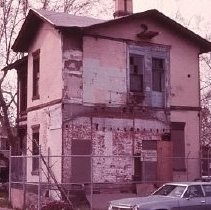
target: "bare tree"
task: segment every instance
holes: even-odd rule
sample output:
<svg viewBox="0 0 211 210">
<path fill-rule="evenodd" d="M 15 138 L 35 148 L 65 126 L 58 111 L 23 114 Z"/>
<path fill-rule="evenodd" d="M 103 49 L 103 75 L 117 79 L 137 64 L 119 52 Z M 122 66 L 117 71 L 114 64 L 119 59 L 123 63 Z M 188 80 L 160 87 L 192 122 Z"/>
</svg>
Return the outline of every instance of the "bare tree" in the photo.
<svg viewBox="0 0 211 210">
<path fill-rule="evenodd" d="M 36 8 L 40 8 L 45 9 L 57 11 L 74 14 L 77 15 L 82 15 L 86 14 L 86 16 L 92 16 L 103 18 L 111 18 L 113 13 L 113 0 L 106 0 L 108 1 L 102 0 L 39 0 L 33 1 L 33 3 L 29 0 L 31 5 L 34 3 L 34 7 Z"/>
<path fill-rule="evenodd" d="M 19 26 L 22 20 L 21 14 L 22 14 L 21 0 L 16 1 L 10 0 L 1 0 L 0 6 L 0 56 L 2 61 L 1 66 L 8 65 L 15 60 L 18 55 L 14 53 L 11 53 L 11 46 L 14 40 L 14 35 L 16 34 L 16 30 Z M 16 94 L 11 89 L 7 89 L 6 86 L 11 87 L 7 82 L 7 86 L 5 83 L 8 71 L 1 72 L 0 85 L 0 119 L 1 125 L 6 132 L 8 137 L 9 143 L 11 146 L 15 146 L 15 138 L 13 132 L 11 128 L 12 121 L 10 117 L 11 117 L 11 108 L 15 103 Z"/>
<path fill-rule="evenodd" d="M 99 10 L 102 15 L 101 9 L 107 16 L 108 7 L 103 0 L 43 0 L 0 0 L 0 69 L 14 62 L 17 58 L 21 58 L 24 54 L 17 54 L 11 51 L 11 46 L 27 14 L 28 9 L 33 7 L 43 9 L 51 9 L 65 12 L 74 14 L 91 13 L 92 10 L 94 15 Z M 16 96 L 17 98 L 16 89 L 13 85 L 9 84 L 8 75 L 8 71 L 1 71 L 0 74 L 0 121 L 1 125 L 6 132 L 8 137 L 8 144 L 14 147 L 16 143 L 16 139 L 12 130 L 12 125 L 14 125 L 15 119 L 14 121 L 15 115 L 14 117 L 16 102 Z"/>
</svg>

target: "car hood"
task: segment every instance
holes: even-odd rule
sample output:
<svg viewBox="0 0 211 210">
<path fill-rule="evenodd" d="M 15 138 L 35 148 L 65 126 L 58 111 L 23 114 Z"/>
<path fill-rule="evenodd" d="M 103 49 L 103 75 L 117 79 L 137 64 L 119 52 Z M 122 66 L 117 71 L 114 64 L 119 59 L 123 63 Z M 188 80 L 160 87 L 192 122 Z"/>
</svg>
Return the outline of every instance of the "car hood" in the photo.
<svg viewBox="0 0 211 210">
<path fill-rule="evenodd" d="M 111 205 L 116 206 L 129 206 L 131 207 L 137 205 L 137 206 L 144 203 L 144 204 L 151 203 L 149 204 L 163 202 L 173 201 L 177 201 L 178 199 L 179 198 L 171 197 L 156 195 L 151 195 L 153 196 L 141 197 L 130 198 L 115 200 L 110 202 Z"/>
</svg>

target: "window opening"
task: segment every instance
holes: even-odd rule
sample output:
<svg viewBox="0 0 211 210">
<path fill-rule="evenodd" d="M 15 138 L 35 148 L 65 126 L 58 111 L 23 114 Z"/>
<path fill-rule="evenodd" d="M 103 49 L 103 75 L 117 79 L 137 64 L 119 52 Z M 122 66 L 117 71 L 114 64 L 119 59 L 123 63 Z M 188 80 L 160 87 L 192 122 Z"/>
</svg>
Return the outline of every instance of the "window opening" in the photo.
<svg viewBox="0 0 211 210">
<path fill-rule="evenodd" d="M 164 75 L 164 59 L 154 58 L 152 58 L 152 90 L 154 91 L 161 92 L 163 91 Z"/>
<path fill-rule="evenodd" d="M 129 60 L 130 68 L 130 92 L 143 92 L 143 81 L 144 63 L 144 57 L 142 55 L 130 54 Z"/>
<path fill-rule="evenodd" d="M 32 155 L 39 155 L 39 126 L 34 127 L 36 128 L 32 128 Z M 39 167 L 39 157 L 33 157 L 32 160 L 32 170 L 33 172 L 38 171 Z"/>
<path fill-rule="evenodd" d="M 33 55 L 33 99 L 39 99 L 39 82 L 40 66 L 40 50 L 35 51 L 32 55 Z"/>
</svg>

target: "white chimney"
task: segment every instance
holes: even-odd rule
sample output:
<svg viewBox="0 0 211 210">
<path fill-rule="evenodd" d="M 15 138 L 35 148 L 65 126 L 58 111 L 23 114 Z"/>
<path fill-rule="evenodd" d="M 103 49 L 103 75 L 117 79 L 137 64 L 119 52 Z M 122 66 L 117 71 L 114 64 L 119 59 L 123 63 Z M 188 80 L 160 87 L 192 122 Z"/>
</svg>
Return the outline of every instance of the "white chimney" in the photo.
<svg viewBox="0 0 211 210">
<path fill-rule="evenodd" d="M 115 11 L 113 15 L 114 15 L 114 18 L 123 17 L 121 16 L 131 15 L 133 12 L 133 0 L 114 0 L 115 2 Z"/>
</svg>

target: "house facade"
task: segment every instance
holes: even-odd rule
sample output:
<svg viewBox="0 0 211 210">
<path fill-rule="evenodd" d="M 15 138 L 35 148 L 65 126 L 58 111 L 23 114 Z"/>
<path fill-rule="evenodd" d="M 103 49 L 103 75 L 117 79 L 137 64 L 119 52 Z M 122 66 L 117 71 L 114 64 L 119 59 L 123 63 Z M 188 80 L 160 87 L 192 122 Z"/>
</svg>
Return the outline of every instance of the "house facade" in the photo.
<svg viewBox="0 0 211 210">
<path fill-rule="evenodd" d="M 29 54 L 14 65 L 17 70 L 19 91 L 18 104 L 18 115 L 19 135 L 22 140 L 23 151 L 29 155 L 38 155 L 40 151 L 38 145 L 40 145 L 42 154 L 53 156 L 50 161 L 54 166 L 54 171 L 58 182 L 71 183 L 121 183 L 133 181 L 144 182 L 161 182 L 175 180 L 192 180 L 200 176 L 200 95 L 199 72 L 199 54 L 209 52 L 211 48 L 211 43 L 195 34 L 156 10 L 151 10 L 135 14 L 131 14 L 108 21 L 100 20 L 41 10 L 30 10 L 13 46 L 14 52 L 24 52 Z M 36 158 L 28 158 L 27 163 L 27 181 L 39 181 L 38 173 L 39 163 Z M 116 16 L 126 12 L 132 2 L 128 0 L 128 7 L 122 5 L 122 1 L 117 1 L 117 9 Z M 55 157 L 60 155 L 68 156 L 63 158 Z M 48 178 L 43 177 L 43 181 Z"/>
</svg>

